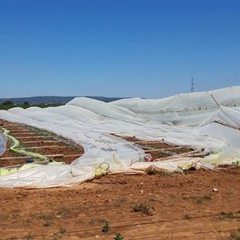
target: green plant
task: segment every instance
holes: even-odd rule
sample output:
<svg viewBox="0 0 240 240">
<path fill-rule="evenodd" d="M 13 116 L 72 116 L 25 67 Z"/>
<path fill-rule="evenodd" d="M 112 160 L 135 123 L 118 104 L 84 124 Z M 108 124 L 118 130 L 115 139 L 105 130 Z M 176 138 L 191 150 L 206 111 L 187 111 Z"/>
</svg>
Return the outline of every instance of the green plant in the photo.
<svg viewBox="0 0 240 240">
<path fill-rule="evenodd" d="M 104 219 L 90 219 L 88 223 L 91 224 L 101 224 L 106 222 L 106 220 Z"/>
<path fill-rule="evenodd" d="M 29 235 L 24 238 L 27 240 L 34 240 L 34 237 L 30 235 Z"/>
<path fill-rule="evenodd" d="M 208 194 L 203 195 L 205 196 L 199 197 L 198 197 L 196 201 L 198 204 L 202 204 L 204 201 L 211 200 L 212 196 L 212 194 L 210 193 Z"/>
<path fill-rule="evenodd" d="M 119 207 L 126 203 L 128 201 L 124 198 L 119 198 L 121 199 L 117 199 L 114 204 L 113 206 L 115 207 Z"/>
<path fill-rule="evenodd" d="M 228 213 L 222 212 L 221 213 L 220 219 L 234 219 L 235 217 L 233 213 L 231 212 L 226 212 Z"/>
<path fill-rule="evenodd" d="M 228 239 L 229 240 L 240 240 L 240 230 L 238 227 L 238 230 L 230 233 L 230 235 Z"/>
<path fill-rule="evenodd" d="M 47 221 L 42 225 L 45 227 L 50 227 L 48 226 L 52 225 L 52 221 Z"/>
<path fill-rule="evenodd" d="M 189 220 L 190 218 L 190 217 L 188 214 L 184 214 L 184 219 Z"/>
<path fill-rule="evenodd" d="M 109 228 L 109 222 L 107 221 L 105 221 L 102 228 L 102 232 L 106 232 L 104 233 L 108 232 Z"/>
<path fill-rule="evenodd" d="M 7 214 L 1 214 L 0 216 L 0 220 L 5 221 L 9 219 L 9 215 Z"/>
<path fill-rule="evenodd" d="M 39 215 L 38 213 L 38 217 L 39 219 L 47 221 L 52 219 L 54 217 L 49 214 L 40 213 Z"/>
<path fill-rule="evenodd" d="M 88 223 L 90 224 L 94 224 L 94 222 L 95 224 L 94 219 L 90 219 Z"/>
<path fill-rule="evenodd" d="M 59 234 L 62 235 L 66 233 L 66 229 L 61 227 L 59 230 Z"/>
<path fill-rule="evenodd" d="M 33 219 L 28 219 L 23 221 L 23 225 L 24 227 L 28 227 L 31 226 L 33 221 L 31 220 Z"/>
<path fill-rule="evenodd" d="M 53 236 L 53 240 L 57 240 L 61 238 L 62 238 L 62 236 L 66 233 L 66 229 L 61 227 L 58 232 L 54 233 Z"/>
<path fill-rule="evenodd" d="M 85 222 L 83 220 L 79 219 L 75 222 L 78 224 L 83 224 Z"/>
<path fill-rule="evenodd" d="M 158 201 L 156 199 L 152 198 L 149 199 L 150 202 L 153 202 Z"/>
<path fill-rule="evenodd" d="M 67 219 L 71 218 L 70 209 L 66 207 L 62 207 L 58 213 L 57 212 L 57 217 L 59 217 L 63 219 Z"/>
<path fill-rule="evenodd" d="M 169 171 L 164 169 L 157 169 L 159 170 L 153 169 L 149 169 L 147 172 L 148 175 L 154 175 L 165 176 L 169 176 L 173 174 Z"/>
<path fill-rule="evenodd" d="M 136 204 L 133 208 L 134 211 L 136 212 L 140 212 L 144 214 L 145 215 L 149 215 L 147 216 L 153 215 L 154 209 L 152 207 L 142 204 Z"/>
<path fill-rule="evenodd" d="M 44 227 L 48 227 L 54 223 L 52 222 L 53 216 L 49 214 L 41 213 L 40 212 L 37 216 L 37 218 L 44 221 L 43 225 Z"/>
<path fill-rule="evenodd" d="M 115 240 L 124 240 L 124 239 L 121 235 L 120 233 L 116 233 L 116 235 L 114 239 Z"/>
<path fill-rule="evenodd" d="M 232 162 L 232 165 L 235 167 L 240 167 L 240 161 L 235 161 L 237 162 Z"/>
<path fill-rule="evenodd" d="M 18 214 L 14 214 L 13 213 L 12 218 L 16 219 L 20 217 L 21 216 L 17 213 Z"/>
</svg>

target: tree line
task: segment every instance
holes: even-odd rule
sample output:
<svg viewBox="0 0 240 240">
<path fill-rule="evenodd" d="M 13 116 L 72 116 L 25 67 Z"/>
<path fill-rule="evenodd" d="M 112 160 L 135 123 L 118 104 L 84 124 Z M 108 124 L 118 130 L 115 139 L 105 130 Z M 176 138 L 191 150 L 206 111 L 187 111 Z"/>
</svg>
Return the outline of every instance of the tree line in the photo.
<svg viewBox="0 0 240 240">
<path fill-rule="evenodd" d="M 31 104 L 27 101 L 26 101 L 21 104 L 16 104 L 12 101 L 11 100 L 7 100 L 5 101 L 1 104 L 0 105 L 0 110 L 7 110 L 11 108 L 18 107 L 24 108 L 24 109 L 35 106 L 36 107 L 47 108 L 45 107 L 59 106 L 63 104 L 44 103 L 36 104 Z"/>
</svg>

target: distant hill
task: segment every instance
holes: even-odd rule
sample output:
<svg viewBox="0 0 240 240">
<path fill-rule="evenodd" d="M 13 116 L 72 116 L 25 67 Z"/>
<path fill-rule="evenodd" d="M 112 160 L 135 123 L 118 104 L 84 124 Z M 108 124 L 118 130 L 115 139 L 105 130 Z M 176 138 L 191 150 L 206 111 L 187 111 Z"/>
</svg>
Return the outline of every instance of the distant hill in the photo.
<svg viewBox="0 0 240 240">
<path fill-rule="evenodd" d="M 1 104 L 7 100 L 9 100 L 13 102 L 15 104 L 22 104 L 27 101 L 30 104 L 42 104 L 40 103 L 49 104 L 65 104 L 75 98 L 75 96 L 69 96 L 65 97 L 59 96 L 38 96 L 34 97 L 30 97 L 14 98 L 0 98 L 0 104 Z M 105 97 L 99 96 L 101 97 L 95 96 L 88 96 L 86 97 L 91 98 L 106 102 L 109 102 L 121 99 L 123 99 L 124 98 L 109 97 Z"/>
</svg>

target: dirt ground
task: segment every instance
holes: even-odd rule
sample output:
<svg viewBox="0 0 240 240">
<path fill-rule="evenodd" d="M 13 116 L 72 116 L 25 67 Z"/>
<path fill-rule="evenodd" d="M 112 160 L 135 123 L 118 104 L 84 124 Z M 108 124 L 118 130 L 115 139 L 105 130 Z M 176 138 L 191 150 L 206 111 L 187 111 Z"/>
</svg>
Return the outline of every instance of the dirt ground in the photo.
<svg viewBox="0 0 240 240">
<path fill-rule="evenodd" d="M 125 240 L 134 239 L 239 239 L 240 233 L 240 168 L 217 171 L 200 170 L 181 174 L 163 175 L 159 174 L 147 175 L 107 175 L 89 182 L 69 188 L 39 189 L 0 189 L 0 226 L 1 232 L 0 239 L 119 239 L 121 235 Z M 120 233 L 119 238 L 116 238 L 116 233 Z"/>
<path fill-rule="evenodd" d="M 219 239 L 240 240 L 240 167 L 229 169 L 189 171 L 183 174 L 171 174 L 164 172 L 140 175 L 127 175 L 121 174 L 109 175 L 81 184 L 66 188 L 38 189 L 0 189 L 0 239 L 81 239 L 85 240 L 100 239 L 112 240 L 163 239 L 197 239 L 205 239 L 210 240 Z M 49 154 L 53 159 L 69 163 L 84 153 L 82 148 L 58 136 L 35 129 L 20 125 L 2 121 L 1 126 L 8 127 L 14 136 L 21 141 L 22 146 L 44 154 Z M 168 146 L 164 143 L 147 143 L 134 138 L 126 140 L 142 145 L 144 149 L 152 154 L 154 159 L 192 151 L 191 149 Z M 7 150 L 0 160 L 1 166 L 23 164 L 27 159 L 22 156 L 17 156 L 9 150 L 10 142 L 8 142 Z"/>
</svg>

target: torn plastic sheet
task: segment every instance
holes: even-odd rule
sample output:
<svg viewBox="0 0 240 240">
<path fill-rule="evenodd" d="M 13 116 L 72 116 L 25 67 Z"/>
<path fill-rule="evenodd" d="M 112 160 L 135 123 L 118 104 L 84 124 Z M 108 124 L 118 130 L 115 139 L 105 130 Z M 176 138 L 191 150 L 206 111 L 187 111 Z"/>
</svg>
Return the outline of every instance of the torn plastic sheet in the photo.
<svg viewBox="0 0 240 240">
<path fill-rule="evenodd" d="M 6 139 L 2 133 L 0 131 L 0 157 L 3 155 L 6 150 L 6 141 L 7 143 Z"/>
<path fill-rule="evenodd" d="M 149 166 L 154 165 L 158 168 L 174 171 L 196 163 L 201 167 L 214 167 L 220 164 L 230 164 L 240 158 L 240 130 L 240 87 L 235 87 L 202 93 L 181 94 L 165 99 L 126 99 L 110 103 L 106 103 L 91 99 L 83 98 L 76 98 L 63 106 L 43 109 L 35 107 L 31 107 L 27 109 L 15 108 L 6 111 L 0 110 L 0 119 L 27 124 L 32 126 L 50 131 L 70 139 L 83 146 L 84 154 L 70 165 L 53 166 L 47 165 L 19 171 L 15 173 L 0 177 L 0 187 L 14 187 L 18 186 L 39 187 L 67 186 L 88 180 L 99 174 L 97 170 L 102 163 L 106 163 L 110 167 L 106 170 L 110 173 L 125 172 L 144 172 Z M 145 154 L 141 148 L 120 138 L 110 135 L 113 133 L 121 136 L 134 136 L 141 140 L 163 140 L 169 144 L 192 147 L 197 150 L 203 148 L 212 153 L 208 158 L 174 158 L 157 162 L 143 163 Z M 211 93 L 221 105 L 220 108 L 212 98 Z M 218 160 L 212 160 L 211 157 Z"/>
</svg>

